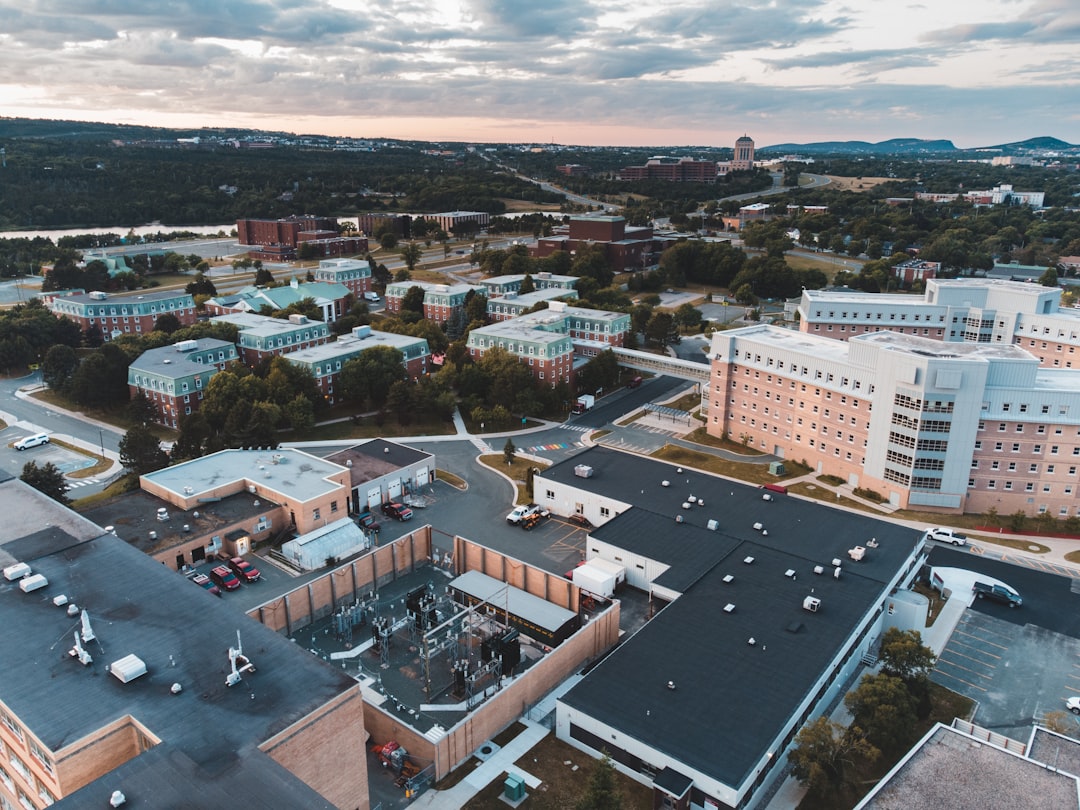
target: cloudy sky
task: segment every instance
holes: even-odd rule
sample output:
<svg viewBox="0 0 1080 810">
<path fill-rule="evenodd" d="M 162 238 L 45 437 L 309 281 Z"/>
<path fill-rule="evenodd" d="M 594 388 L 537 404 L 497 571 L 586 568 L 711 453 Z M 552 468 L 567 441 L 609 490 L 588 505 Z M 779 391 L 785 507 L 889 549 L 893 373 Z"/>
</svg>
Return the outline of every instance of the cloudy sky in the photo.
<svg viewBox="0 0 1080 810">
<path fill-rule="evenodd" d="M 155 0 L 0 0 L 0 115 L 178 126 L 233 126 L 363 137 L 633 145 L 729 145 L 745 131 L 761 145 L 831 139 L 946 138 L 965 148 L 1049 135 L 1080 144 L 1080 3 L 1076 0 L 955 0 L 927 3 L 897 0 Z"/>
</svg>

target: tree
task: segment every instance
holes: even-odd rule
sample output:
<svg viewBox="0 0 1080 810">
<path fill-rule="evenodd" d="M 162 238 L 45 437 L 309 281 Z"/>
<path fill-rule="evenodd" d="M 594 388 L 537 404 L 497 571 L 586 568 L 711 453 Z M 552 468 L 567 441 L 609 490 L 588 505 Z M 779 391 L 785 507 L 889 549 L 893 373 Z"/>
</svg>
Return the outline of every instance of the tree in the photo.
<svg viewBox="0 0 1080 810">
<path fill-rule="evenodd" d="M 213 296 L 217 294 L 215 285 L 202 273 L 197 273 L 194 280 L 186 285 L 185 292 L 191 295 L 206 295 Z"/>
<path fill-rule="evenodd" d="M 678 327 L 691 331 L 697 331 L 701 328 L 702 316 L 702 312 L 688 303 L 684 303 L 678 307 L 673 317 L 674 324 Z"/>
<path fill-rule="evenodd" d="M 880 650 L 880 657 L 883 671 L 900 678 L 906 682 L 926 676 L 935 664 L 936 657 L 931 649 L 923 645 L 920 632 L 916 630 L 903 631 L 893 626 L 883 635 Z"/>
<path fill-rule="evenodd" d="M 137 475 L 142 475 L 164 468 L 168 463 L 168 456 L 152 431 L 144 425 L 136 425 L 127 432 L 119 443 L 119 452 L 120 460 L 124 467 Z"/>
<path fill-rule="evenodd" d="M 508 466 L 512 464 L 516 457 L 517 449 L 512 440 L 512 438 L 508 437 L 504 446 L 503 451 L 504 459 Z"/>
<path fill-rule="evenodd" d="M 172 456 L 174 460 L 186 460 L 200 457 L 208 452 L 212 431 L 200 409 L 195 411 L 191 415 L 184 414 L 180 416 L 179 425 L 179 434 L 172 450 Z"/>
<path fill-rule="evenodd" d="M 674 319 L 671 313 L 660 311 L 656 311 L 650 318 L 646 327 L 645 332 L 647 338 L 662 347 L 674 343 L 677 335 Z"/>
<path fill-rule="evenodd" d="M 397 236 L 392 231 L 386 230 L 381 233 L 378 237 L 379 243 L 382 248 L 386 250 L 391 250 L 396 247 L 398 240 Z"/>
<path fill-rule="evenodd" d="M 1055 287 L 1059 286 L 1059 278 L 1057 270 L 1050 266 L 1040 277 L 1038 283 L 1043 286 L 1048 287 Z"/>
<path fill-rule="evenodd" d="M 847 728 L 824 717 L 820 717 L 800 730 L 796 738 L 796 746 L 790 756 L 794 774 L 801 784 L 807 787 L 809 793 L 827 804 L 839 804 L 839 793 L 851 783 L 854 774 L 861 765 L 872 763 L 880 756 L 880 752 L 867 741 L 861 730 L 854 726 Z"/>
<path fill-rule="evenodd" d="M 400 309 L 401 312 L 410 312 L 419 317 L 423 317 L 425 292 L 423 288 L 418 286 L 413 286 L 408 289 L 406 293 L 402 298 Z"/>
<path fill-rule="evenodd" d="M 422 259 L 422 248 L 415 242 L 408 242 L 400 251 L 404 262 L 410 274 L 415 270 L 417 263 Z"/>
<path fill-rule="evenodd" d="M 182 325 L 178 318 L 173 313 L 164 313 L 155 320 L 153 331 L 160 331 L 170 335 L 180 329 Z"/>
<path fill-rule="evenodd" d="M 535 289 L 535 285 L 532 277 L 530 274 L 526 273 L 522 281 L 518 292 L 522 295 L 533 292 Z"/>
<path fill-rule="evenodd" d="M 256 272 L 254 282 L 256 286 L 268 286 L 274 284 L 275 279 L 272 272 L 265 268 L 259 267 Z"/>
<path fill-rule="evenodd" d="M 65 345 L 55 345 L 48 350 L 43 360 L 42 367 L 43 380 L 50 388 L 61 393 L 66 392 L 72 377 L 79 364 L 78 356 L 72 347 Z"/>
<path fill-rule="evenodd" d="M 24 465 L 19 479 L 56 501 L 64 505 L 70 505 L 70 500 L 66 494 L 68 487 L 60 470 L 51 461 L 39 466 L 32 461 Z"/>
<path fill-rule="evenodd" d="M 142 390 L 138 390 L 131 399 L 126 408 L 126 416 L 131 422 L 141 425 L 146 425 L 156 420 L 158 416 L 158 410 L 154 405 L 146 396 Z"/>
<path fill-rule="evenodd" d="M 343 365 L 341 376 L 341 387 L 346 398 L 362 403 L 369 402 L 376 408 L 382 408 L 385 404 L 391 385 L 404 377 L 403 356 L 399 350 L 388 346 L 374 346 Z"/>
<path fill-rule="evenodd" d="M 605 752 L 604 756 L 596 763 L 590 776 L 589 783 L 584 793 L 575 806 L 575 810 L 619 810 L 623 805 L 623 797 L 616 784 L 614 767 L 610 759 Z"/>
<path fill-rule="evenodd" d="M 864 676 L 859 686 L 845 697 L 845 704 L 853 716 L 853 724 L 865 730 L 867 740 L 884 753 L 893 754 L 905 751 L 915 740 L 917 716 L 917 701 L 900 678 L 884 673 Z"/>
</svg>

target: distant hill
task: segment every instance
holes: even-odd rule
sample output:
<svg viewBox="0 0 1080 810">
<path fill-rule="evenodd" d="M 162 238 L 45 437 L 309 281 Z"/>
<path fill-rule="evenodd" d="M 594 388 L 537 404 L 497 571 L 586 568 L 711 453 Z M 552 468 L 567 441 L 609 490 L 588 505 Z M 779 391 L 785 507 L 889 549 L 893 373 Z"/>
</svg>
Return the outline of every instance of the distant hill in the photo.
<svg viewBox="0 0 1080 810">
<path fill-rule="evenodd" d="M 987 149 L 999 149 L 1007 152 L 1031 150 L 1042 150 L 1057 151 L 1075 149 L 1079 147 L 1056 138 L 1048 136 L 1041 136 L 1020 141 L 982 148 Z"/>
<path fill-rule="evenodd" d="M 875 143 L 860 141 L 832 141 L 801 144 L 788 143 L 762 147 L 757 151 L 764 152 L 778 152 L 808 154 L 848 154 L 889 155 L 902 154 L 909 155 L 958 151 L 950 140 L 926 140 L 911 138 L 897 138 Z"/>
<path fill-rule="evenodd" d="M 759 148 L 759 152 L 812 154 L 855 155 L 916 155 L 989 151 L 1012 154 L 1034 151 L 1066 151 L 1080 148 L 1054 137 L 1042 136 L 1021 141 L 972 149 L 959 149 L 949 140 L 926 140 L 911 138 L 897 138 L 875 143 L 860 141 L 831 141 L 800 144 L 787 143 Z"/>
</svg>

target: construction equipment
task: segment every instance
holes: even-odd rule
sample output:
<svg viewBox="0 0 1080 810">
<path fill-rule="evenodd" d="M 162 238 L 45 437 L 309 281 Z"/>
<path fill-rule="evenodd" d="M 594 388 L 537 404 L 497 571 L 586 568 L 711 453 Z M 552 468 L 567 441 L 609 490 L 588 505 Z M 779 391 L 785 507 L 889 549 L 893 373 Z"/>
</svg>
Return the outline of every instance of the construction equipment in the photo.
<svg viewBox="0 0 1080 810">
<path fill-rule="evenodd" d="M 396 776 L 395 785 L 404 788 L 409 780 L 422 770 L 410 760 L 408 752 L 397 741 L 391 740 L 383 744 L 376 744 L 370 747 L 371 752 L 377 755 L 383 768 L 392 771 Z"/>
</svg>

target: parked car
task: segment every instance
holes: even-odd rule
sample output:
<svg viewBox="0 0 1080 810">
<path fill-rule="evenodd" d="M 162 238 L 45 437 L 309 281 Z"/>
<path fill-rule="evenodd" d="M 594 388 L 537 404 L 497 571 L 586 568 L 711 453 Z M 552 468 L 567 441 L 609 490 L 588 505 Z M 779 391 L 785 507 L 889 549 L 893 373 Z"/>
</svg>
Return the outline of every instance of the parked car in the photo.
<svg viewBox="0 0 1080 810">
<path fill-rule="evenodd" d="M 639 376 L 635 376 L 628 382 L 626 387 L 631 389 L 639 387 L 643 381 L 643 377 Z"/>
<path fill-rule="evenodd" d="M 194 583 L 205 589 L 214 595 L 221 596 L 221 590 L 206 574 L 200 573 L 196 573 L 190 578 Z"/>
<path fill-rule="evenodd" d="M 574 513 L 567 517 L 566 520 L 571 523 L 586 529 L 590 529 L 594 528 L 590 521 L 582 514 Z"/>
<path fill-rule="evenodd" d="M 935 541 L 952 544 L 956 546 L 962 546 L 966 545 L 968 541 L 966 536 L 950 528 L 935 527 L 931 527 L 926 530 L 929 537 Z"/>
<path fill-rule="evenodd" d="M 222 588 L 229 591 L 240 588 L 240 580 L 224 565 L 213 567 L 209 574 L 209 578 L 216 584 Z"/>
<path fill-rule="evenodd" d="M 1080 697 L 1074 696 L 1067 699 L 1066 703 L 1068 708 L 1073 714 L 1080 715 Z"/>
<path fill-rule="evenodd" d="M 239 579 L 243 582 L 255 582 L 259 580 L 261 576 L 259 570 L 241 557 L 232 557 L 226 563 L 229 568 L 235 575 Z"/>
<path fill-rule="evenodd" d="M 529 516 L 540 512 L 540 507 L 534 503 L 533 504 L 521 505 L 515 507 L 506 517 L 506 521 L 512 525 L 516 525 L 520 524 L 522 520 Z"/>
<path fill-rule="evenodd" d="M 20 451 L 49 443 L 49 436 L 45 433 L 37 433 L 25 437 L 15 442 L 13 446 L 16 450 Z"/>
<path fill-rule="evenodd" d="M 405 521 L 409 520 L 413 517 L 413 513 L 411 509 L 403 504 L 398 502 L 389 502 L 383 504 L 381 508 L 384 515 L 399 521 Z"/>
<path fill-rule="evenodd" d="M 366 510 L 357 516 L 357 522 L 360 527 L 366 531 L 376 533 L 380 531 L 381 526 L 374 518 L 369 510 Z"/>
<path fill-rule="evenodd" d="M 1018 593 L 1007 586 L 1000 584 L 993 584 L 976 581 L 973 587 L 977 599 L 989 598 L 1007 605 L 1010 609 L 1022 606 L 1023 602 L 1022 598 Z"/>
</svg>

